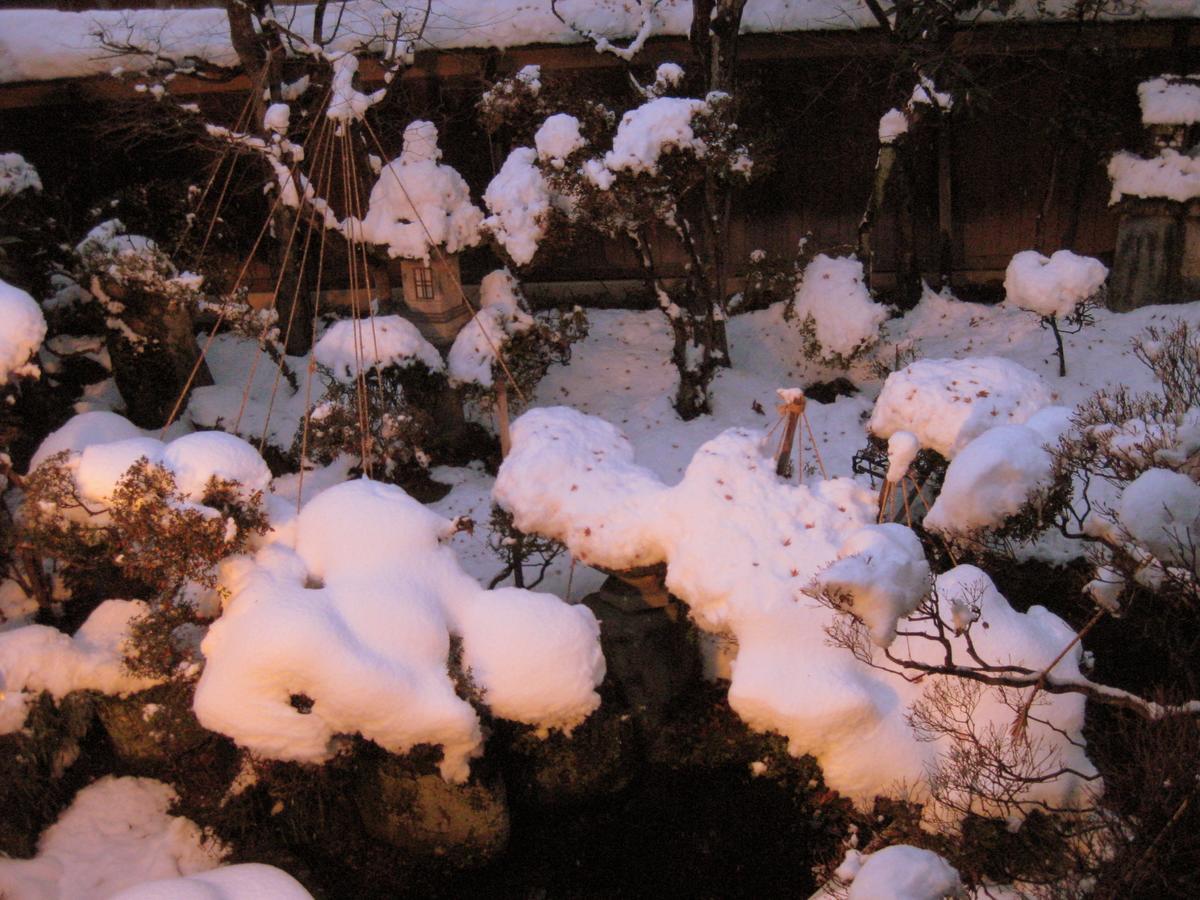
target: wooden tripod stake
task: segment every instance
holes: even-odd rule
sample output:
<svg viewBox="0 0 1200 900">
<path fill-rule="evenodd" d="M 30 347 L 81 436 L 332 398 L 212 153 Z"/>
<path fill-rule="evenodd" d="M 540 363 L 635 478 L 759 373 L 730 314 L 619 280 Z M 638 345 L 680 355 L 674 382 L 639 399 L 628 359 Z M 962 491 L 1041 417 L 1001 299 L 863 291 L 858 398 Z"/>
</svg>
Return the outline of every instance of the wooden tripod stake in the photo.
<svg viewBox="0 0 1200 900">
<path fill-rule="evenodd" d="M 806 406 L 806 399 L 799 390 L 785 392 L 781 392 L 781 399 L 785 400 L 777 408 L 777 412 L 786 419 L 785 429 L 776 461 L 776 473 L 779 477 L 786 478 L 790 477 L 791 471 L 791 453 L 801 418 L 804 414 Z M 799 477 L 803 477 L 802 471 Z"/>
<path fill-rule="evenodd" d="M 511 446 L 510 428 L 507 393 L 507 378 L 503 374 L 497 377 L 496 388 L 496 406 L 500 443 L 502 458 L 506 458 L 509 453 Z"/>
</svg>

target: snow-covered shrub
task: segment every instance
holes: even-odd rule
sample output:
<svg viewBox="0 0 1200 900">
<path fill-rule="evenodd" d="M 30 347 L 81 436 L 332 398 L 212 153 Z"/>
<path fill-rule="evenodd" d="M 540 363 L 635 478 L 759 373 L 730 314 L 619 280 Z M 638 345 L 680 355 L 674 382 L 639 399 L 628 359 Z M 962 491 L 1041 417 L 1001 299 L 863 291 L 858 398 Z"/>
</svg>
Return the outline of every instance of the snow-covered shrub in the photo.
<svg viewBox="0 0 1200 900">
<path fill-rule="evenodd" d="M 303 448 L 305 460 L 324 465 L 345 454 L 359 459 L 360 469 L 379 479 L 398 480 L 425 470 L 431 461 L 427 450 L 435 426 L 430 411 L 434 396 L 446 385 L 445 366 L 436 349 L 423 338 L 411 321 L 395 315 L 336 321 L 314 346 L 313 357 L 326 387 L 306 421 L 298 428 L 292 450 L 298 459 Z"/>
<path fill-rule="evenodd" d="M 1061 376 L 1066 374 L 1065 354 L 1061 333 L 1078 331 L 1091 322 L 1090 309 L 1097 304 L 1100 292 L 1108 275 L 1108 269 L 1097 259 L 1077 255 L 1067 250 L 1058 250 L 1050 258 L 1031 250 L 1017 253 L 1007 267 L 1004 284 L 1007 303 L 1041 316 L 1042 324 L 1051 328 L 1055 336 Z"/>
<path fill-rule="evenodd" d="M 319 763 L 337 752 L 336 736 L 360 733 L 390 752 L 401 754 L 422 743 L 442 749 L 441 772 L 451 781 L 467 778 L 469 760 L 481 752 L 483 736 L 477 712 L 456 691 L 448 668 L 452 637 L 462 638 L 462 662 L 492 715 L 545 729 L 576 726 L 600 704 L 595 689 L 605 674 L 596 619 L 585 607 L 566 605 L 553 596 L 514 589 L 484 590 L 462 570 L 452 549 L 445 544 L 458 528 L 393 486 L 359 479 L 328 489 L 309 502 L 298 515 L 295 549 L 277 543 L 226 565 L 222 579 L 229 592 L 223 615 L 212 625 L 201 646 L 207 663 L 196 689 L 195 710 L 201 722 L 263 757 Z M 306 697 L 303 708 L 291 698 Z"/>
<path fill-rule="evenodd" d="M 12 377 L 38 376 L 39 370 L 33 358 L 46 335 L 46 321 L 39 306 L 28 293 L 0 279 L 0 388 L 4 387 Z"/>
<path fill-rule="evenodd" d="M 868 853 L 850 849 L 834 874 L 834 885 L 839 887 L 848 884 L 847 900 L 942 900 L 966 896 L 959 873 L 942 857 L 930 850 L 899 844 Z"/>
<path fill-rule="evenodd" d="M 177 626 L 195 618 L 197 611 L 187 597 L 188 590 L 217 588 L 215 566 L 224 558 L 244 551 L 267 526 L 262 497 L 270 476 L 265 464 L 249 444 L 222 432 L 199 432 L 165 443 L 141 436 L 107 441 L 79 426 L 73 435 L 50 435 L 43 448 L 54 453 L 35 456 L 36 467 L 25 480 L 23 500 L 17 518 L 17 539 L 51 571 L 67 597 L 93 601 L 118 589 L 131 596 L 154 601 L 136 627 L 135 651 L 129 656 L 132 669 L 161 673 L 172 670 L 178 660 L 171 633 Z"/>
<path fill-rule="evenodd" d="M 803 340 L 803 353 L 809 358 L 823 361 L 839 368 L 846 368 L 879 341 L 881 325 L 889 317 L 886 308 L 872 300 L 865 282 L 862 264 L 853 257 L 830 257 L 820 253 L 807 266 L 786 313 L 797 318 Z"/>
<path fill-rule="evenodd" d="M 504 377 L 526 397 L 530 397 L 534 388 L 552 364 L 569 360 L 571 344 L 587 335 L 587 318 L 582 308 L 577 307 L 568 314 L 559 313 L 556 322 L 549 316 L 531 314 L 518 282 L 508 270 L 497 270 L 485 276 L 480 285 L 479 310 L 460 331 L 448 354 L 447 367 L 451 384 L 465 387 L 469 396 L 490 404 L 497 379 Z"/>
<path fill-rule="evenodd" d="M 0 199 L 5 199 L 13 197 L 25 191 L 40 192 L 43 187 L 42 182 L 36 168 L 17 153 L 2 153 L 0 157 Z"/>
</svg>

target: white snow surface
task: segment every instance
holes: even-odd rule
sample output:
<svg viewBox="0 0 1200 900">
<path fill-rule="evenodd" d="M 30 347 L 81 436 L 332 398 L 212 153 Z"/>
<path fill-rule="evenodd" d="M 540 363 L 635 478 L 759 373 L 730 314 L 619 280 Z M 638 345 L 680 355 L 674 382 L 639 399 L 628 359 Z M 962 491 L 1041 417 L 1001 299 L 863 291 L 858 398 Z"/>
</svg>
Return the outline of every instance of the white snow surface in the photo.
<svg viewBox="0 0 1200 900">
<path fill-rule="evenodd" d="M 989 429 L 969 443 L 951 462 L 946 472 L 942 488 L 924 520 L 925 527 L 948 534 L 967 536 L 984 529 L 997 527 L 1021 509 L 1040 490 L 1048 488 L 1052 482 L 1053 459 L 1047 447 L 1056 443 L 1059 435 L 1066 429 L 1071 411 L 1063 407 L 1048 407 L 1035 414 L 1025 425 L 1002 425 Z"/>
<path fill-rule="evenodd" d="M 885 440 L 898 431 L 909 431 L 917 436 L 922 447 L 933 449 L 950 460 L 981 432 L 1000 424 L 1019 424 L 1053 401 L 1054 397 L 1042 378 L 1017 363 L 997 357 L 975 357 L 963 359 L 921 359 L 888 376 L 868 423 L 869 432 Z"/>
<path fill-rule="evenodd" d="M 1200 196 L 1200 159 L 1170 148 L 1163 148 L 1156 157 L 1145 158 L 1123 150 L 1114 154 L 1108 164 L 1108 175 L 1113 184 L 1110 204 L 1119 203 L 1125 196 L 1149 199 L 1158 198 L 1171 200 L 1183 203 Z"/>
<path fill-rule="evenodd" d="M 436 348 L 426 340 L 412 322 L 398 315 L 388 315 L 354 319 L 342 319 L 332 324 L 314 346 L 313 355 L 317 363 L 330 369 L 337 380 L 347 384 L 354 382 L 360 369 L 364 372 L 372 368 L 381 369 L 393 366 L 405 368 L 421 362 L 433 372 L 443 371 L 444 363 Z"/>
<path fill-rule="evenodd" d="M 278 134 L 286 134 L 290 123 L 290 106 L 286 103 L 272 103 L 264 113 L 264 127 L 269 130 Z"/>
<path fill-rule="evenodd" d="M 1183 80 L 1176 76 L 1164 75 L 1138 84 L 1138 96 L 1142 114 L 1142 122 L 1146 125 L 1190 125 L 1200 122 L 1200 74 L 1189 76 L 1190 80 Z"/>
<path fill-rule="evenodd" d="M 260 863 L 244 863 L 207 870 L 194 874 L 146 882 L 124 890 L 113 896 L 111 900 L 312 900 L 312 895 L 307 892 L 299 882 L 280 869 Z"/>
<path fill-rule="evenodd" d="M 552 201 L 549 186 L 536 164 L 537 152 L 533 148 L 519 147 L 511 151 L 500 170 L 485 189 L 484 202 L 490 214 L 483 222 L 483 227 L 492 234 L 517 265 L 526 265 L 532 260 L 546 232 L 546 221 L 551 209 Z"/>
<path fill-rule="evenodd" d="M 327 118 L 335 121 L 358 120 L 362 118 L 370 107 L 382 100 L 387 91 L 381 88 L 369 95 L 356 90 L 353 85 L 354 79 L 359 67 L 359 59 L 352 53 L 346 52 L 335 55 L 331 61 L 333 72 L 331 83 L 331 94 L 326 113 Z"/>
<path fill-rule="evenodd" d="M 1047 257 L 1033 250 L 1021 251 L 1014 255 L 1007 268 L 1004 283 L 1006 302 L 1044 317 L 1055 316 L 1062 319 L 1070 316 L 1080 303 L 1095 295 L 1108 277 L 1108 268 L 1095 258 L 1077 255 L 1064 248 Z"/>
<path fill-rule="evenodd" d="M 692 126 L 694 117 L 708 109 L 705 101 L 693 98 L 659 97 L 624 113 L 613 140 L 613 148 L 604 155 L 604 166 L 612 172 L 623 172 L 656 174 L 662 154 L 672 150 L 703 156 L 707 149 L 705 143 L 695 135 Z"/>
<path fill-rule="evenodd" d="M 39 374 L 39 369 L 31 359 L 40 347 L 46 335 L 46 322 L 41 309 L 28 293 L 0 279 L 0 387 L 4 386 L 11 377 Z M 0 180 L 0 198 L 5 194 Z"/>
<path fill-rule="evenodd" d="M 352 216 L 343 221 L 343 228 L 352 238 L 386 247 L 390 258 L 427 259 L 436 246 L 448 253 L 456 253 L 479 242 L 483 212 L 471 202 L 468 185 L 456 170 L 439 162 L 442 153 L 438 148 L 436 127 L 428 121 L 418 120 L 408 125 L 404 133 L 402 154 L 384 166 L 370 192 L 367 212 L 361 220 Z"/>
<path fill-rule="evenodd" d="M 480 283 L 480 308 L 458 333 L 447 357 L 448 372 L 452 385 L 476 384 L 489 389 L 494 385 L 494 371 L 498 352 L 502 354 L 507 343 L 513 336 L 524 332 L 533 326 L 534 320 L 523 307 L 519 285 L 507 269 L 492 271 Z"/>
<path fill-rule="evenodd" d="M 947 897 L 965 897 L 959 873 L 944 859 L 933 851 L 906 845 L 893 845 L 863 856 L 858 861 L 859 867 L 850 885 L 847 900 L 942 900 Z"/>
<path fill-rule="evenodd" d="M 27 162 L 19 153 L 0 153 L 0 198 L 14 196 L 26 190 L 40 192 L 43 187 L 40 177 L 33 165 Z"/>
<path fill-rule="evenodd" d="M 123 696 L 153 687 L 158 680 L 129 674 L 124 665 L 124 653 L 131 621 L 147 612 L 145 602 L 111 599 L 99 604 L 72 637 L 51 626 L 30 624 L 0 633 L 0 734 L 10 734 L 24 726 L 28 705 L 44 690 L 58 701 L 74 691 L 92 690 L 107 694 Z"/>
<path fill-rule="evenodd" d="M 48 459 L 64 451 L 80 453 L 89 446 L 142 437 L 146 434 L 121 415 L 108 411 L 91 411 L 74 416 L 58 429 L 46 437 L 32 456 L 29 468 L 31 472 Z"/>
<path fill-rule="evenodd" d="M 223 615 L 212 625 L 201 646 L 207 662 L 197 686 L 194 707 L 200 722 L 264 757 L 317 763 L 331 756 L 336 735 L 360 733 L 391 752 L 403 753 L 422 742 L 443 747 L 442 773 L 451 780 L 467 778 L 469 760 L 482 751 L 481 727 L 472 706 L 457 696 L 447 668 L 451 634 L 463 640 L 463 662 L 495 715 L 546 729 L 571 729 L 600 704 L 595 689 L 605 675 L 597 622 L 586 607 L 568 606 L 552 596 L 508 587 L 486 592 L 461 568 L 452 549 L 443 543 L 452 533 L 451 523 L 393 486 L 360 479 L 329 488 L 304 505 L 296 523 L 295 549 L 276 542 L 253 557 L 227 561 L 221 577 L 230 594 Z M 311 711 L 303 715 L 288 700 L 299 693 L 313 700 Z"/>
<path fill-rule="evenodd" d="M 688 605 L 691 617 L 703 631 L 735 637 L 738 646 L 729 692 L 730 706 L 754 729 L 785 734 L 793 754 L 812 753 L 821 763 L 828 785 L 863 805 L 905 783 L 918 786 L 945 746 L 916 740 L 903 713 L 926 687 L 876 672 L 827 642 L 826 631 L 839 613 L 812 600 L 804 590 L 843 550 L 856 561 L 844 567 L 845 583 L 870 618 L 873 633 L 882 639 L 896 627 L 886 619 L 915 605 L 923 572 L 910 540 L 887 530 L 855 535 L 875 521 L 875 494 L 843 477 L 806 486 L 779 482 L 759 431 L 730 429 L 698 448 L 680 483 L 670 487 L 635 462 L 631 442 L 610 423 L 565 407 L 532 409 L 512 424 L 512 449 L 498 473 L 493 496 L 514 515 L 516 527 L 563 541 L 579 561 L 615 571 L 666 562 L 666 587 Z M 961 566 L 938 579 L 941 603 L 951 604 L 968 590 L 979 604 L 990 627 L 974 637 L 986 656 L 1044 666 L 1071 640 L 1070 628 L 1039 606 L 1025 614 L 1015 613 L 980 570 Z M 1049 701 L 1046 716 L 1075 737 L 1083 722 L 1083 700 L 1063 695 Z M 1033 793 L 1068 804 L 1079 799 L 1080 783 L 1068 776 L 1034 789 Z M 981 722 L 1011 723 L 1011 709 L 987 696 L 980 704 Z M 1043 738 L 1087 772 L 1091 767 L 1080 749 L 1047 732 Z M 871 584 L 899 576 L 902 585 L 891 594 Z M 926 646 L 912 646 L 903 653 L 930 654 Z M 1062 672 L 1078 671 L 1069 653 Z"/>
<path fill-rule="evenodd" d="M 40 836 L 38 856 L 30 860 L 0 859 L 0 893 L 12 900 L 103 900 L 144 882 L 198 873 L 214 868 L 227 850 L 212 839 L 207 839 L 191 820 L 169 814 L 168 809 L 177 796 L 169 785 L 147 778 L 105 776 L 79 791 L 69 808 Z"/>
<path fill-rule="evenodd" d="M 820 253 L 807 266 L 795 296 L 795 314 L 802 323 L 811 320 L 823 359 L 848 358 L 877 341 L 880 327 L 888 317 L 887 308 L 873 301 L 866 286 L 861 262 L 853 257 L 830 257 Z"/>
</svg>

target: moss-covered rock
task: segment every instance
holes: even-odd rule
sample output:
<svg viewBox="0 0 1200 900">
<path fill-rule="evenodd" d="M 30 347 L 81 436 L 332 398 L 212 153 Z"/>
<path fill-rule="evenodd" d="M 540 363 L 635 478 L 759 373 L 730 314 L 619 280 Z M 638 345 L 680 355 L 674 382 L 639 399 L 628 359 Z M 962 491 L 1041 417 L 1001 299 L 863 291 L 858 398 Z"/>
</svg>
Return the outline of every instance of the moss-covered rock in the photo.
<svg viewBox="0 0 1200 900">
<path fill-rule="evenodd" d="M 136 770 L 163 768 L 215 737 L 202 727 L 196 719 L 191 706 L 192 690 L 188 684 L 164 684 L 128 697 L 102 696 L 97 699 L 96 708 L 100 720 L 110 739 L 115 755 L 125 764 Z"/>
</svg>

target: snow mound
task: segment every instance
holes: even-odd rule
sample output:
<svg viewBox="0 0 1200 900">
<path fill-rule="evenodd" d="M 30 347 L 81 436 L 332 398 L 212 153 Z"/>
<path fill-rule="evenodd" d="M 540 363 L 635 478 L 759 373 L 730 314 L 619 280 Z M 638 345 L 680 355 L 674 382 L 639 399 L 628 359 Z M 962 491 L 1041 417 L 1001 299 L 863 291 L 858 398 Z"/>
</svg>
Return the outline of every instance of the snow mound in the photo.
<svg viewBox="0 0 1200 900">
<path fill-rule="evenodd" d="M 612 172 L 657 174 L 660 157 L 672 150 L 703 156 L 707 149 L 704 141 L 696 136 L 692 128 L 694 117 L 706 111 L 708 107 L 704 101 L 693 98 L 659 97 L 625 113 L 614 136 L 612 150 L 605 154 L 603 165 Z"/>
<path fill-rule="evenodd" d="M 74 416 L 44 439 L 32 457 L 29 468 L 31 472 L 51 457 L 62 452 L 80 453 L 90 446 L 143 437 L 145 433 L 122 416 L 108 411 L 91 411 Z"/>
<path fill-rule="evenodd" d="M 895 633 L 895 622 L 925 594 L 925 571 L 913 538 L 901 525 L 874 530 L 875 495 L 847 478 L 800 485 L 779 481 L 760 432 L 732 428 L 698 448 L 680 483 L 670 487 L 635 462 L 631 442 L 610 424 L 565 407 L 533 409 L 513 422 L 511 451 L 498 472 L 493 498 L 513 515 L 518 529 L 563 541 L 580 562 L 618 571 L 665 562 L 667 588 L 688 605 L 691 618 L 702 630 L 737 640 L 728 702 L 752 729 L 785 735 L 792 753 L 815 755 L 830 786 L 864 806 L 906 784 L 920 788 L 929 769 L 949 749 L 943 741 L 918 741 L 905 719 L 906 707 L 921 697 L 933 678 L 916 685 L 868 666 L 828 641 L 827 631 L 845 614 L 811 598 L 805 589 L 844 552 L 841 573 L 879 636 Z M 975 604 L 989 627 L 973 638 L 993 658 L 1044 666 L 1071 640 L 1070 628 L 1044 609 L 1016 614 L 979 569 L 962 567 L 938 578 L 940 603 Z M 1044 717 L 1077 739 L 1085 705 L 1079 697 L 1055 695 Z M 1079 782 L 1065 776 L 1032 789 L 1066 805 L 1078 799 Z M 1002 729 L 1011 726 L 1011 709 L 986 694 L 979 721 Z M 1081 750 L 1047 729 L 1043 738 L 1084 771 L 1092 770 Z M 935 641 L 915 640 L 900 652 L 930 654 L 925 662 L 937 662 Z M 1077 673 L 1075 653 L 1059 664 L 1063 674 Z"/>
<path fill-rule="evenodd" d="M 352 239 L 384 246 L 391 258 L 429 259 L 432 248 L 439 246 L 447 253 L 456 253 L 479 242 L 483 213 L 471 201 L 468 185 L 456 170 L 439 162 L 436 127 L 428 121 L 415 121 L 405 129 L 402 154 L 382 168 L 369 196 L 367 214 L 360 220 L 350 216 L 342 225 Z"/>
<path fill-rule="evenodd" d="M 1191 125 L 1200 122 L 1200 75 L 1193 75 L 1186 81 L 1176 76 L 1165 75 L 1139 83 L 1137 91 L 1142 114 L 1142 122 L 1146 125 Z"/>
<path fill-rule="evenodd" d="M 43 187 L 40 177 L 34 166 L 26 161 L 19 153 L 2 153 L 0 157 L 0 198 L 14 196 L 26 190 L 40 192 Z"/>
<path fill-rule="evenodd" d="M 1046 407 L 1023 425 L 1003 425 L 992 428 L 973 440 L 954 457 L 948 468 L 939 494 L 924 520 L 925 527 L 951 535 L 968 535 L 979 530 L 997 527 L 1021 509 L 1038 491 L 1048 488 L 1052 483 L 1053 459 L 1046 445 L 1055 443 L 1059 434 L 1066 428 L 1070 411 L 1063 407 Z M 1047 427 L 1039 426 L 1057 420 Z"/>
<path fill-rule="evenodd" d="M 563 168 L 566 158 L 584 146 L 585 141 L 580 132 L 580 123 L 576 117 L 564 113 L 550 115 L 535 133 L 534 140 L 538 158 L 558 169 Z"/>
<path fill-rule="evenodd" d="M 28 293 L 0 279 L 0 387 L 6 384 L 10 377 L 39 375 L 39 369 L 31 359 L 37 351 L 46 335 L 46 323 L 41 309 Z M 4 194 L 0 181 L 0 197 Z"/>
<path fill-rule="evenodd" d="M 542 239 L 546 236 L 546 218 L 550 213 L 551 202 L 550 187 L 535 164 L 537 152 L 528 147 L 517 147 L 509 155 L 484 192 L 483 201 L 491 214 L 482 222 L 517 265 L 522 266 L 532 260 Z"/>
<path fill-rule="evenodd" d="M 1109 205 L 1120 202 L 1124 196 L 1147 198 L 1160 198 L 1184 203 L 1200 196 L 1200 159 L 1165 147 L 1157 156 L 1146 158 L 1124 151 L 1114 154 L 1108 165 L 1108 175 L 1113 184 Z"/>
<path fill-rule="evenodd" d="M 124 654 L 131 622 L 148 611 L 145 602 L 110 599 L 100 604 L 72 637 L 51 626 L 32 624 L 0 633 L 0 734 L 11 733 L 23 727 L 29 705 L 38 693 L 47 692 L 57 701 L 76 691 L 93 690 L 106 694 L 123 696 L 147 689 L 158 683 L 157 679 L 134 676 L 124 667 Z"/>
<path fill-rule="evenodd" d="M 983 431 L 1001 424 L 1021 424 L 1054 400 L 1051 391 L 1039 375 L 1012 361 L 995 357 L 977 357 L 964 359 L 921 359 L 887 377 L 868 424 L 870 433 L 885 440 L 898 431 L 907 431 L 917 435 L 922 447 L 932 449 L 950 460 Z"/>
<path fill-rule="evenodd" d="M 854 875 L 847 896 L 848 900 L 942 900 L 947 897 L 965 896 L 958 871 L 939 855 L 928 850 L 906 845 L 894 845 L 861 857 L 855 862 L 859 867 Z"/>
<path fill-rule="evenodd" d="M 210 480 L 214 478 L 225 481 L 239 482 L 239 494 L 246 498 L 256 492 L 265 492 L 270 485 L 271 473 L 258 451 L 243 439 L 229 433 L 218 431 L 202 431 L 182 436 L 169 442 L 163 451 L 161 464 L 173 473 L 178 490 L 187 498 L 196 499 L 202 497 Z"/>
<path fill-rule="evenodd" d="M 872 300 L 865 284 L 862 263 L 852 257 L 833 258 L 820 253 L 809 263 L 795 295 L 794 310 L 800 322 L 810 324 L 820 348 L 820 357 L 826 360 L 847 359 L 878 340 L 880 327 L 888 316 L 886 308 Z"/>
<path fill-rule="evenodd" d="M 267 865 L 255 863 L 243 863 L 214 869 L 195 874 L 146 882 L 113 895 L 112 900 L 265 900 L 312 900 L 312 895 L 307 892 L 299 882 L 280 869 Z"/>
<path fill-rule="evenodd" d="M 493 386 L 497 352 L 501 352 L 511 337 L 529 330 L 534 324 L 534 320 L 522 307 L 520 290 L 516 280 L 506 268 L 489 273 L 482 281 L 480 288 L 480 309 L 457 335 L 447 357 L 448 371 L 452 385 L 476 384 L 488 389 Z"/>
<path fill-rule="evenodd" d="M 0 859 L 0 894 L 21 900 L 96 900 L 148 881 L 198 873 L 215 867 L 226 849 L 206 837 L 190 819 L 170 815 L 168 810 L 177 797 L 174 790 L 164 783 L 148 778 L 104 776 L 78 792 L 69 808 L 40 836 L 38 856 L 30 860 Z"/>
<path fill-rule="evenodd" d="M 1058 250 L 1050 258 L 1032 250 L 1016 253 L 1007 267 L 1004 285 L 1007 302 L 1042 316 L 1069 317 L 1080 303 L 1095 295 L 1107 278 L 1108 270 L 1098 259 L 1076 255 L 1068 250 Z"/>
<path fill-rule="evenodd" d="M 919 540 L 910 528 L 893 523 L 866 526 L 851 535 L 838 550 L 838 560 L 817 575 L 816 584 L 834 596 L 847 598 L 854 613 L 864 621 L 873 643 L 881 647 L 888 647 L 895 639 L 898 621 L 910 615 L 929 593 L 931 572 Z"/>
<path fill-rule="evenodd" d="M 1123 490 L 1116 511 L 1117 519 L 1130 536 L 1160 560 L 1168 564 L 1186 566 L 1194 563 L 1190 550 L 1200 543 L 1200 487 L 1184 474 L 1161 468 L 1151 468 L 1142 473 Z"/>
<path fill-rule="evenodd" d="M 553 596 L 511 588 L 487 592 L 464 573 L 452 549 L 442 543 L 455 531 L 451 523 L 392 486 L 360 479 L 327 489 L 308 503 L 297 518 L 295 550 L 276 544 L 225 565 L 223 582 L 230 592 L 224 613 L 211 627 L 201 647 L 207 662 L 196 689 L 194 708 L 201 724 L 268 758 L 314 762 L 331 757 L 336 735 L 360 733 L 391 752 L 402 753 L 423 742 L 443 747 L 442 773 L 451 780 L 467 778 L 469 759 L 481 752 L 482 734 L 475 710 L 457 695 L 448 667 L 452 636 L 462 639 L 462 665 L 495 715 L 546 729 L 574 727 L 600 704 L 595 690 L 605 672 L 596 620 L 587 608 L 566 605 Z M 290 701 L 300 695 L 313 701 L 305 713 Z"/>
<path fill-rule="evenodd" d="M 317 363 L 330 369 L 337 380 L 348 385 L 354 382 L 360 370 L 364 372 L 372 368 L 381 369 L 391 366 L 406 368 L 420 362 L 434 372 L 443 371 L 444 363 L 436 348 L 425 339 L 413 323 L 397 314 L 359 319 L 342 319 L 332 324 L 314 346 L 313 355 Z"/>
</svg>

